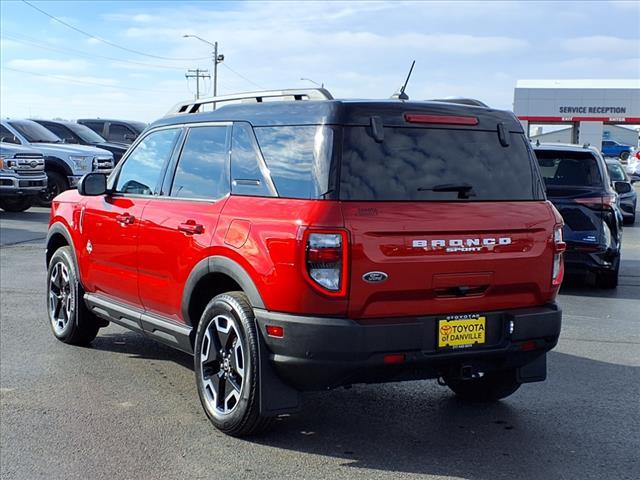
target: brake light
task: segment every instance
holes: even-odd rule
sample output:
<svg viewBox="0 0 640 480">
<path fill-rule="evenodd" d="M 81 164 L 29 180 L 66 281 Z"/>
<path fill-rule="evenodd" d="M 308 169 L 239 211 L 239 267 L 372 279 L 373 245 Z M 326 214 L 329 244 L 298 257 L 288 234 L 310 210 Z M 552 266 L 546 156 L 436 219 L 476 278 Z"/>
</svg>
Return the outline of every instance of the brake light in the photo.
<svg viewBox="0 0 640 480">
<path fill-rule="evenodd" d="M 431 124 L 445 124 L 468 125 L 478 125 L 478 118 L 475 117 L 465 116 L 434 115 L 407 113 L 404 116 L 406 122 L 412 123 Z"/>
<path fill-rule="evenodd" d="M 556 225 L 554 229 L 553 240 L 554 253 L 553 257 L 552 280 L 552 286 L 556 287 L 561 285 L 564 275 L 564 265 L 562 253 L 566 250 L 566 244 L 563 240 L 562 229 L 562 225 Z"/>
<path fill-rule="evenodd" d="M 612 195 L 597 197 L 579 198 L 573 199 L 577 203 L 582 204 L 591 208 L 600 209 L 611 207 L 615 204 L 616 197 Z"/>
<path fill-rule="evenodd" d="M 348 239 L 345 231 L 310 231 L 305 236 L 305 266 L 307 275 L 312 285 L 325 294 L 333 296 L 342 296 L 346 294 L 347 274 L 347 253 Z"/>
<path fill-rule="evenodd" d="M 640 150 L 638 150 L 635 154 L 636 157 L 639 161 L 640 159 Z"/>
</svg>

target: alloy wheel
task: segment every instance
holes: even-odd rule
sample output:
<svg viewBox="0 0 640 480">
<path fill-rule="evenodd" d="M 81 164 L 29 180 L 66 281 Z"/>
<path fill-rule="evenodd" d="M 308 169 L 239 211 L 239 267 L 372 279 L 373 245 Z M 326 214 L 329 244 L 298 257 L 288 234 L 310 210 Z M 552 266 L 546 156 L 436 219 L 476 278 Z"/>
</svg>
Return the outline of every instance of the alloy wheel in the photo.
<svg viewBox="0 0 640 480">
<path fill-rule="evenodd" d="M 65 330 L 69 322 L 74 319 L 75 300 L 70 278 L 68 267 L 62 262 L 58 262 L 52 267 L 49 282 L 49 317 L 56 335 L 61 335 Z"/>
<path fill-rule="evenodd" d="M 200 359 L 202 389 L 209 408 L 215 413 L 224 415 L 229 414 L 236 408 L 240 400 L 245 376 L 245 361 L 244 350 L 238 328 L 235 321 L 228 315 L 217 315 L 211 320 L 206 329 L 203 337 Z"/>
</svg>

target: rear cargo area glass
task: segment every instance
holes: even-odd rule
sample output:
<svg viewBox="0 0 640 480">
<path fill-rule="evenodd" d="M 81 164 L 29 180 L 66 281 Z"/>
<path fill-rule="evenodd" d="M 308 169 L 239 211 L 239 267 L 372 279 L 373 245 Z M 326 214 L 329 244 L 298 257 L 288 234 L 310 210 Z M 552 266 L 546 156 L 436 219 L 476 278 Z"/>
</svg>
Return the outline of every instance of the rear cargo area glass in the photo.
<svg viewBox="0 0 640 480">
<path fill-rule="evenodd" d="M 377 143 L 368 127 L 344 127 L 344 136 L 340 180 L 340 199 L 358 201 L 507 201 L 538 200 L 544 198 L 536 186 L 538 180 L 534 169 L 533 160 L 523 135 L 509 133 L 509 146 L 503 146 L 496 131 L 488 131 L 464 129 L 385 127 L 383 140 Z"/>
<path fill-rule="evenodd" d="M 588 151 L 583 152 L 557 151 L 546 151 L 541 149 L 536 151 L 536 155 L 542 176 L 547 186 L 573 186 L 596 187 L 602 186 L 602 176 L 598 167 L 596 159 L 592 153 Z"/>
</svg>

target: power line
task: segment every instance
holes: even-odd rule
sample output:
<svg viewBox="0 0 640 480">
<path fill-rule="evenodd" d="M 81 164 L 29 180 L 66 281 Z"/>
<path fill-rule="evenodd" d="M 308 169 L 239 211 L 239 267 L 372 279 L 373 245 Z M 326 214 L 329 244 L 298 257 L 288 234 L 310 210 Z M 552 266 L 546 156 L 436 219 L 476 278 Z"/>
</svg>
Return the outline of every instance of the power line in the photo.
<svg viewBox="0 0 640 480">
<path fill-rule="evenodd" d="M 204 60 L 209 58 L 207 57 L 188 58 L 170 57 L 160 56 L 146 53 L 123 46 L 93 35 L 70 24 L 50 14 L 34 5 L 26 0 L 22 0 L 22 2 L 39 12 L 57 22 L 81 34 L 113 47 L 132 53 L 152 58 L 168 60 L 179 60 L 183 61 Z"/>
<path fill-rule="evenodd" d="M 70 52 L 82 56 L 93 59 L 94 58 L 100 58 L 117 62 L 131 64 L 139 66 L 158 68 L 165 69 L 170 69 L 184 71 L 183 67 L 146 63 L 120 59 L 112 57 L 90 53 L 73 49 L 67 47 L 63 48 L 58 48 L 39 43 L 31 38 L 26 36 L 3 32 L 1 36 L 16 42 L 52 51 L 66 54 Z"/>
<path fill-rule="evenodd" d="M 232 72 L 233 73 L 246 81 L 251 84 L 262 90 L 266 90 L 266 88 L 260 85 L 259 85 L 243 75 L 233 69 L 225 63 L 219 63 L 222 65 Z"/>
<path fill-rule="evenodd" d="M 141 88 L 129 87 L 125 87 L 117 85 L 113 85 L 89 81 L 79 80 L 72 78 L 48 74 L 37 73 L 3 66 L 2 69 L 4 70 L 27 74 L 35 76 L 51 78 L 61 80 L 67 82 L 90 85 L 126 90 L 143 91 L 153 93 L 176 93 L 168 90 L 152 90 Z"/>
</svg>

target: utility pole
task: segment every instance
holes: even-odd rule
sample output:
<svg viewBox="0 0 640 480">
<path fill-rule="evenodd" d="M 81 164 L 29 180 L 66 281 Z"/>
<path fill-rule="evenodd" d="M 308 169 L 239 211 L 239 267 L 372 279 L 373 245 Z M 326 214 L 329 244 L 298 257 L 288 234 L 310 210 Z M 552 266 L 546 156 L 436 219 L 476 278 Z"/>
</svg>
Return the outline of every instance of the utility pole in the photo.
<svg viewBox="0 0 640 480">
<path fill-rule="evenodd" d="M 224 54 L 218 54 L 218 42 L 211 42 L 202 38 L 197 35 L 186 34 L 182 36 L 185 38 L 194 38 L 215 48 L 212 53 L 213 71 L 213 97 L 217 96 L 217 82 L 218 78 L 217 69 L 218 64 L 224 61 Z M 214 106 L 215 109 L 215 103 Z"/>
<path fill-rule="evenodd" d="M 189 79 L 190 78 L 196 78 L 196 100 L 200 98 L 200 89 L 199 84 L 200 78 L 211 78 L 209 74 L 208 70 L 202 70 L 198 68 L 196 69 L 189 69 L 185 75 L 185 78 Z"/>
</svg>

